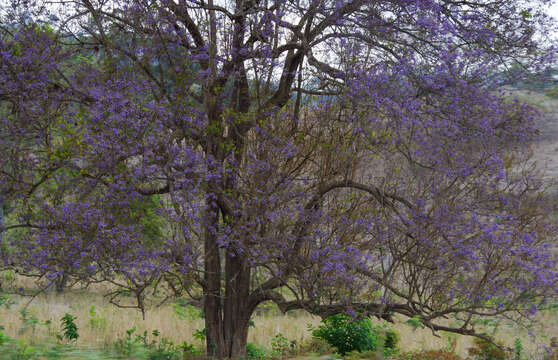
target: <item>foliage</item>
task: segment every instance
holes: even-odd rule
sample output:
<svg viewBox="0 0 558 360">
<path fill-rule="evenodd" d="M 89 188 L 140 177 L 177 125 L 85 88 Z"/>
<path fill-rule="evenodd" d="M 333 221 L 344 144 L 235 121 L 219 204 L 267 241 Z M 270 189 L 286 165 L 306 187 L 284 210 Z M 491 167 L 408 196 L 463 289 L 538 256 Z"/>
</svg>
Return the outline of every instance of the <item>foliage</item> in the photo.
<svg viewBox="0 0 558 360">
<path fill-rule="evenodd" d="M 296 340 L 289 340 L 281 333 L 277 333 L 274 337 L 271 342 L 271 347 L 273 356 L 283 357 L 287 355 L 295 353 L 297 348 L 297 344 Z"/>
<path fill-rule="evenodd" d="M 520 338 L 515 338 L 514 343 L 514 359 L 516 360 L 518 360 L 522 359 L 523 355 L 523 346 Z"/>
<path fill-rule="evenodd" d="M 205 328 L 201 329 L 196 329 L 193 334 L 192 336 L 196 339 L 203 342 L 205 339 L 207 335 L 207 332 Z"/>
<path fill-rule="evenodd" d="M 96 307 L 92 304 L 89 310 L 89 326 L 93 329 L 97 329 L 102 330 L 106 328 L 107 320 L 105 317 L 97 313 Z M 106 309 L 103 310 L 106 311 Z"/>
<path fill-rule="evenodd" d="M 5 294 L 0 294 L 0 307 L 5 307 L 9 310 L 11 306 L 15 304 L 15 302 L 11 299 L 9 295 Z"/>
<path fill-rule="evenodd" d="M 22 334 L 26 333 L 29 329 L 31 329 L 33 334 L 35 333 L 36 327 L 39 322 L 38 318 L 30 314 L 29 310 L 28 309 L 24 307 L 19 310 L 20 318 L 22 325 L 19 330 L 19 333 Z"/>
<path fill-rule="evenodd" d="M 358 320 L 344 314 L 336 314 L 323 320 L 323 324 L 311 332 L 313 336 L 327 341 L 330 345 L 335 347 L 341 355 L 354 351 L 362 352 L 365 351 L 375 351 L 381 349 L 384 353 L 387 356 L 395 351 L 397 346 L 398 338 L 397 334 L 391 329 L 386 329 L 380 326 L 374 326 L 369 318 Z"/>
<path fill-rule="evenodd" d="M 174 312 L 180 319 L 185 320 L 190 320 L 200 319 L 204 317 L 203 312 L 197 308 L 191 305 L 183 298 L 178 298 L 173 305 Z"/>
<path fill-rule="evenodd" d="M 143 358 L 151 360 L 181 360 L 186 357 L 201 355 L 201 351 L 196 349 L 194 345 L 184 342 L 179 345 L 174 344 L 173 342 L 165 338 L 159 339 L 159 331 L 153 330 L 151 334 L 153 338 L 149 342 L 147 330 L 142 334 L 135 334 L 137 328 L 133 327 L 125 331 L 125 337 L 117 340 L 114 345 L 114 350 L 118 356 L 137 358 Z"/>
<path fill-rule="evenodd" d="M 246 358 L 249 359 L 262 360 L 270 358 L 272 355 L 268 350 L 262 347 L 260 347 L 252 343 L 247 343 L 246 350 Z"/>
<path fill-rule="evenodd" d="M 62 333 L 61 338 L 71 342 L 76 341 L 79 337 L 78 329 L 75 323 L 76 317 L 68 313 L 67 313 L 61 318 L 62 328 Z"/>
<path fill-rule="evenodd" d="M 424 328 L 424 326 L 421 321 L 420 318 L 421 317 L 417 315 L 408 319 L 407 319 L 406 323 L 413 327 L 413 329 L 422 328 Z"/>
<path fill-rule="evenodd" d="M 491 343 L 486 340 L 479 338 L 474 338 L 474 344 L 475 346 L 468 349 L 468 353 L 472 356 L 473 360 L 504 360 L 508 359 L 508 355 L 506 351 L 501 348 L 501 347 Z"/>
</svg>

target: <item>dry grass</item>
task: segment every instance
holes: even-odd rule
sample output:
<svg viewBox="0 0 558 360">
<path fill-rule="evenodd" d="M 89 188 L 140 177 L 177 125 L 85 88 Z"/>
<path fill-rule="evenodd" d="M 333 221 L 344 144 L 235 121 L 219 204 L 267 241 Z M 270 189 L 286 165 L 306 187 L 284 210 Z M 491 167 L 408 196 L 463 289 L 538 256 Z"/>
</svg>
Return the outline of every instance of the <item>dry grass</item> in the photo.
<svg viewBox="0 0 558 360">
<path fill-rule="evenodd" d="M 118 308 L 108 302 L 100 293 L 76 290 L 70 290 L 60 295 L 53 293 L 38 296 L 28 305 L 29 317 L 36 317 L 40 321 L 34 331 L 28 329 L 22 334 L 20 330 L 23 324 L 19 310 L 27 304 L 29 298 L 11 297 L 16 302 L 8 309 L 0 307 L 0 322 L 5 328 L 4 333 L 12 338 L 24 337 L 33 342 L 41 342 L 47 340 L 53 340 L 54 333 L 59 331 L 60 319 L 66 312 L 75 316 L 80 335 L 79 344 L 94 347 L 103 347 L 124 336 L 127 329 L 135 327 L 137 334 L 142 334 L 146 329 L 150 334 L 154 329 L 160 332 L 160 337 L 164 337 L 176 343 L 186 342 L 201 346 L 201 342 L 193 337 L 195 330 L 204 328 L 203 318 L 185 318 L 178 315 L 171 303 L 149 309 L 145 314 L 145 320 L 137 309 L 124 309 Z M 269 347 L 271 340 L 276 334 L 281 333 L 290 340 L 295 340 L 299 343 L 303 342 L 311 336 L 307 329 L 307 323 L 316 326 L 321 322 L 319 318 L 303 313 L 282 316 L 267 314 L 254 316 L 255 327 L 250 328 L 249 341 L 260 346 Z M 90 312 L 93 305 L 98 321 L 93 321 Z M 52 323 L 50 333 L 48 327 L 42 324 L 49 319 Z"/>
<path fill-rule="evenodd" d="M 204 328 L 203 319 L 189 319 L 181 318 L 170 303 L 157 308 L 148 309 L 144 320 L 138 310 L 117 308 L 109 303 L 98 291 L 70 290 L 58 296 L 54 293 L 41 295 L 34 299 L 28 307 L 29 313 L 40 321 L 35 330 L 29 329 L 21 333 L 23 323 L 19 311 L 27 302 L 27 298 L 12 297 L 17 302 L 10 309 L 0 308 L 0 322 L 5 328 L 4 332 L 11 337 L 24 337 L 33 342 L 53 341 L 55 333 L 59 331 L 60 319 L 66 312 L 75 315 L 80 336 L 78 344 L 85 347 L 101 348 L 109 345 L 125 335 L 125 330 L 135 326 L 139 335 L 146 330 L 150 333 L 156 329 L 165 337 L 176 343 L 189 342 L 201 348 L 203 343 L 193 337 L 195 330 Z M 307 328 L 307 323 L 316 326 L 320 323 L 320 319 L 301 312 L 285 315 L 271 313 L 254 315 L 255 327 L 250 328 L 249 341 L 257 345 L 269 348 L 273 337 L 280 333 L 290 340 L 296 340 L 299 344 L 309 339 L 311 335 Z M 405 351 L 447 348 L 450 344 L 452 339 L 456 339 L 456 353 L 466 358 L 468 348 L 473 345 L 470 337 L 441 334 L 436 338 L 429 329 L 414 329 L 401 319 L 392 326 L 400 335 L 400 347 Z M 541 318 L 544 330 L 538 330 L 537 344 L 532 342 L 526 332 L 513 327 L 501 326 L 496 334 L 496 338 L 512 348 L 515 338 L 520 338 L 526 353 L 532 354 L 531 358 L 535 358 L 534 354 L 542 351 L 541 344 L 548 344 L 551 336 L 558 336 L 558 317 L 555 312 L 546 314 Z M 95 310 L 100 321 L 91 322 L 90 306 L 95 306 Z M 52 324 L 49 328 L 43 324 L 47 320 L 51 320 Z"/>
</svg>

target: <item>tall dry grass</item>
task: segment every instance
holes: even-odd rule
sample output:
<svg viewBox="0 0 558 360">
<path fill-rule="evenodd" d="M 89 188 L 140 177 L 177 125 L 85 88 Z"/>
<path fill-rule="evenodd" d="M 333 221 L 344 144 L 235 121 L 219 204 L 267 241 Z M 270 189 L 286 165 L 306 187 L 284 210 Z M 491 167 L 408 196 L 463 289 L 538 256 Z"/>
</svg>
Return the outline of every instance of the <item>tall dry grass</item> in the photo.
<svg viewBox="0 0 558 360">
<path fill-rule="evenodd" d="M 107 299 L 102 296 L 101 289 L 90 289 L 86 290 L 68 290 L 62 294 L 48 293 L 37 296 L 27 307 L 29 314 L 39 320 L 34 330 L 29 327 L 22 333 L 24 326 L 19 310 L 27 304 L 29 298 L 11 296 L 15 303 L 10 308 L 0 307 L 0 324 L 5 327 L 4 333 L 13 338 L 25 338 L 32 342 L 54 341 L 56 333 L 60 332 L 60 318 L 67 312 L 77 317 L 76 322 L 80 336 L 77 344 L 84 347 L 104 348 L 111 345 L 118 339 L 124 337 L 127 329 L 135 327 L 137 334 L 158 330 L 160 335 L 176 343 L 188 342 L 202 348 L 203 344 L 193 336 L 195 331 L 204 327 L 202 318 L 180 316 L 171 303 L 148 309 L 144 319 L 139 311 L 132 309 L 122 309 L 108 303 Z M 296 340 L 299 345 L 312 338 L 306 324 L 318 326 L 321 319 L 302 312 L 297 312 L 285 315 L 275 312 L 259 313 L 253 317 L 255 327 L 250 328 L 248 341 L 270 349 L 273 337 L 280 333 L 290 340 Z M 406 323 L 404 318 L 396 318 L 396 324 L 389 324 L 400 336 L 400 348 L 405 351 L 449 348 L 455 339 L 455 352 L 466 359 L 467 349 L 474 345 L 470 337 L 441 333 L 436 336 L 428 329 L 415 329 Z M 549 344 L 551 337 L 558 336 L 558 316 L 556 312 L 547 312 L 539 318 L 542 326 L 534 331 L 535 343 L 525 330 L 503 324 L 496 330 L 496 338 L 508 346 L 513 347 L 516 338 L 521 338 L 525 353 L 531 358 L 539 358 L 543 350 L 542 344 Z M 52 321 L 50 326 L 43 325 L 46 320 Z M 92 317 L 91 310 L 93 305 L 96 316 Z M 25 279 L 22 285 L 31 286 Z"/>
</svg>

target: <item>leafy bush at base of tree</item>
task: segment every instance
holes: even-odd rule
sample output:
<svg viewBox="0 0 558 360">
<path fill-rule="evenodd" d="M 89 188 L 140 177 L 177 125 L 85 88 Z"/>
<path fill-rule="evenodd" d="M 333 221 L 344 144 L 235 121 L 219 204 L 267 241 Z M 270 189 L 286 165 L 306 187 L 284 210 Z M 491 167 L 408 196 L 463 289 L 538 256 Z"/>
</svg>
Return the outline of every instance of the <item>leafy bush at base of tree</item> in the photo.
<svg viewBox="0 0 558 360">
<path fill-rule="evenodd" d="M 398 339 L 397 334 L 392 329 L 388 329 L 380 326 L 374 326 L 369 318 L 358 320 L 354 319 L 347 315 L 343 314 L 336 314 L 323 320 L 323 324 L 312 331 L 313 336 L 324 340 L 338 350 L 339 354 L 344 355 L 350 352 L 355 351 L 361 352 L 368 351 L 382 351 L 385 356 L 388 356 L 396 351 Z"/>
</svg>

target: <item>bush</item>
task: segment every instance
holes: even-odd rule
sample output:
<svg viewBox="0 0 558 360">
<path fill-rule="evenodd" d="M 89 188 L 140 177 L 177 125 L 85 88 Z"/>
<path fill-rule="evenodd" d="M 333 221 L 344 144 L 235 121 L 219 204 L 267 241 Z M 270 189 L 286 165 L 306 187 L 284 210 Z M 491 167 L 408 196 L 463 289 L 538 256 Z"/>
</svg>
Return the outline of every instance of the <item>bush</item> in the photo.
<svg viewBox="0 0 558 360">
<path fill-rule="evenodd" d="M 362 352 L 367 351 L 377 351 L 381 347 L 385 356 L 393 354 L 396 350 L 398 340 L 398 336 L 393 330 L 378 326 L 373 326 L 372 321 L 368 318 L 360 320 L 356 320 L 344 314 L 337 314 L 322 320 L 323 324 L 312 331 L 313 336 L 324 340 L 332 346 L 336 348 L 341 355 L 354 351 Z"/>
<path fill-rule="evenodd" d="M 483 339 L 475 338 L 474 341 L 475 346 L 468 349 L 469 356 L 470 354 L 474 360 L 504 360 L 508 359 L 508 355 L 506 351 L 499 347 Z"/>
</svg>

